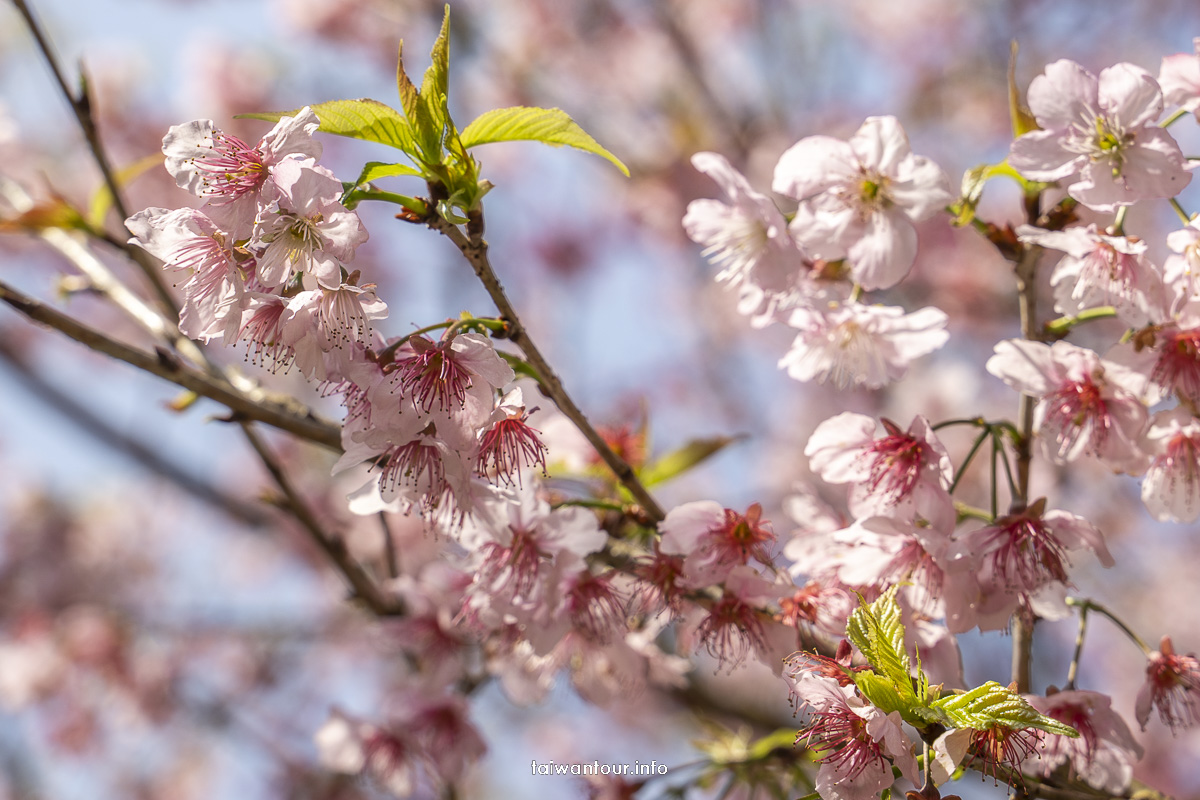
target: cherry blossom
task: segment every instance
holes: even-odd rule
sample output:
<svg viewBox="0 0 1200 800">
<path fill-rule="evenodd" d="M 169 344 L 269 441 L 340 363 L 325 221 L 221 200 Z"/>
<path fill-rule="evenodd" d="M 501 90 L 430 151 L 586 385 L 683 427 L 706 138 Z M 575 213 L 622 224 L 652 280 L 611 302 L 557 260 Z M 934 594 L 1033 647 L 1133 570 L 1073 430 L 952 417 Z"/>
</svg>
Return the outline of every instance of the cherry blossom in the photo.
<svg viewBox="0 0 1200 800">
<path fill-rule="evenodd" d="M 1050 694 L 1046 697 L 1026 695 L 1025 699 L 1039 712 L 1074 728 L 1081 734 L 1078 738 L 1057 734 L 1047 735 L 1042 749 L 1025 762 L 1024 769 L 1048 778 L 1063 764 L 1068 765 L 1070 776 L 1076 776 L 1097 790 L 1115 795 L 1125 792 L 1132 779 L 1134 763 L 1142 757 L 1143 749 L 1134 739 L 1127 725 L 1111 707 L 1111 698 L 1097 692 L 1070 690 Z"/>
<path fill-rule="evenodd" d="M 810 712 L 809 721 L 796 738 L 813 751 L 821 765 L 816 776 L 816 789 L 825 800 L 865 800 L 876 796 L 894 782 L 892 770 L 893 763 L 905 778 L 915 783 L 919 781 L 917 763 L 912 751 L 913 743 L 902 729 L 899 712 L 887 714 L 861 697 L 853 685 L 842 685 L 836 680 L 805 672 L 791 682 L 792 692 Z"/>
<path fill-rule="evenodd" d="M 743 313 L 754 315 L 773 305 L 788 304 L 792 295 L 800 291 L 807 260 L 794 241 L 783 216 L 770 199 L 755 191 L 741 174 L 734 169 L 724 157 L 714 153 L 702 152 L 692 156 L 693 167 L 717 181 L 729 203 L 708 199 L 693 200 L 682 222 L 689 238 L 705 247 L 704 255 L 723 268 L 715 279 L 733 287 L 746 286 L 755 295 L 756 302 L 738 308 Z"/>
<path fill-rule="evenodd" d="M 953 478 L 953 468 L 949 456 L 926 420 L 919 415 L 905 432 L 889 420 L 882 420 L 886 435 L 875 438 L 876 423 L 872 418 L 851 412 L 845 412 L 822 423 L 814 431 L 805 448 L 811 469 L 829 484 L 851 483 L 850 511 L 859 517 L 893 514 L 911 519 L 917 516 L 942 528 L 954 524 L 954 508 L 948 489 Z"/>
<path fill-rule="evenodd" d="M 1064 590 L 1069 584 L 1070 553 L 1084 549 L 1092 550 L 1104 567 L 1112 567 L 1115 563 L 1100 532 L 1085 519 L 1061 510 L 1046 511 L 1044 497 L 1023 510 L 1000 517 L 993 522 L 959 537 L 955 544 L 973 574 L 970 583 L 951 579 L 954 613 L 947 616 L 952 631 L 961 632 L 977 626 L 982 630 L 1007 629 L 1011 615 L 1020 608 L 1033 608 L 1042 618 L 1055 619 L 1068 614 L 1063 598 Z M 978 592 L 973 598 L 959 594 L 965 587 Z"/>
<path fill-rule="evenodd" d="M 952 199 L 948 178 L 934 162 L 912 153 L 904 131 L 895 117 L 869 117 L 848 142 L 825 136 L 806 137 L 784 153 L 776 166 L 773 189 L 800 202 L 790 226 L 793 236 L 810 254 L 828 261 L 847 259 L 854 281 L 867 289 L 888 288 L 903 279 L 914 263 L 918 241 L 914 223 L 930 218 Z"/>
<path fill-rule="evenodd" d="M 1164 106 L 1160 85 L 1142 68 L 1124 62 L 1103 70 L 1098 78 L 1075 62 L 1063 59 L 1049 65 L 1029 86 L 1028 103 L 1041 130 L 1026 133 L 1013 142 L 1008 162 L 1027 179 L 1065 183 L 1070 196 L 1096 211 L 1110 211 L 1145 198 L 1173 197 L 1191 181 L 1176 140 L 1156 124 Z"/>
<path fill-rule="evenodd" d="M 1176 654 L 1170 636 L 1163 636 L 1158 650 L 1149 653 L 1145 681 L 1137 696 L 1135 716 L 1142 730 L 1146 729 L 1152 709 L 1157 709 L 1160 720 L 1174 732 L 1179 727 L 1190 727 L 1200 720 L 1200 660 L 1192 654 Z"/>
<path fill-rule="evenodd" d="M 260 210 L 255 222 L 254 239 L 263 246 L 258 261 L 258 276 L 267 287 L 274 287 L 286 283 L 294 273 L 309 273 L 325 287 L 336 288 L 342 284 L 342 265 L 353 260 L 355 249 L 367 239 L 367 233 L 357 214 L 348 210 L 339 202 L 343 189 L 341 182 L 329 171 L 311 161 L 289 160 L 279 163 L 274 172 L 275 187 L 269 204 Z"/>
<path fill-rule="evenodd" d="M 688 586 L 699 587 L 721 582 L 737 566 L 746 564 L 752 558 L 763 564 L 771 563 L 770 547 L 776 539 L 770 522 L 762 519 L 762 507 L 753 503 L 743 515 L 711 501 L 699 501 L 681 505 L 671 510 L 659 526 L 662 536 L 659 548 L 665 553 L 684 555 L 684 580 Z"/>
<path fill-rule="evenodd" d="M 1112 305 L 1119 317 L 1129 325 L 1139 326 L 1163 316 L 1167 298 L 1161 274 L 1143 257 L 1147 249 L 1146 243 L 1129 237 L 1104 235 L 1097 232 L 1094 224 L 1084 228 L 1076 227 L 1061 231 L 1047 231 L 1029 226 L 1021 226 L 1017 231 L 1022 241 L 1061 251 L 1067 254 L 1056 265 L 1051 276 L 1051 284 L 1055 293 L 1055 311 L 1072 316 L 1086 309 Z"/>
<path fill-rule="evenodd" d="M 1200 220 L 1193 220 L 1183 228 L 1172 232 L 1167 236 L 1167 243 L 1173 254 L 1167 257 L 1163 266 L 1163 277 L 1166 284 L 1174 289 L 1178 303 L 1186 303 L 1200 293 Z"/>
<path fill-rule="evenodd" d="M 902 308 L 846 303 L 823 310 L 797 308 L 789 315 L 788 324 L 799 331 L 790 349 L 778 364 L 789 376 L 800 381 L 830 382 L 840 389 L 855 387 L 876 389 L 902 377 L 913 360 L 940 348 L 950 337 L 945 329 L 947 318 L 943 311 L 930 307 L 906 314 Z"/>
<path fill-rule="evenodd" d="M 522 471 L 538 466 L 545 472 L 547 447 L 540 439 L 537 431 L 528 424 L 528 415 L 523 400 L 522 390 L 518 387 L 513 389 L 500 400 L 480 436 L 479 452 L 476 464 L 476 473 L 482 476 L 493 475 L 501 482 L 511 485 L 514 481 L 520 484 Z"/>
<path fill-rule="evenodd" d="M 1149 415 L 1142 399 L 1147 393 L 1147 377 L 1116 363 L 1099 357 L 1095 352 L 1061 341 L 1051 345 L 1023 340 L 1007 340 L 999 342 L 985 368 L 1015 389 L 1040 398 L 1035 410 L 1035 424 L 1039 431 L 1042 448 L 1050 459 L 1059 464 L 1071 462 L 1087 454 L 1094 454 L 1115 471 L 1141 474 L 1148 460 L 1138 445 Z"/>
<path fill-rule="evenodd" d="M 267 181 L 275 177 L 276 169 L 285 162 L 297 159 L 318 159 L 322 151 L 321 143 L 312 138 L 320 123 L 312 110 L 306 107 L 293 116 L 284 116 L 254 147 L 216 128 L 213 120 L 197 120 L 172 127 L 164 138 L 162 148 L 166 158 L 166 167 L 179 186 L 202 198 L 210 199 L 209 213 L 238 240 L 249 237 Z"/>
<path fill-rule="evenodd" d="M 188 278 L 183 285 L 185 301 L 180 313 L 180 330 L 190 337 L 207 341 L 222 335 L 229 342 L 236 340 L 240 327 L 245 280 L 244 269 L 253 270 L 254 260 L 246 251 L 234 249 L 231 236 L 201 211 L 189 208 L 173 210 L 150 208 L 134 214 L 126 223 L 133 236 L 130 241 L 161 260 L 170 269 Z"/>
<path fill-rule="evenodd" d="M 1163 58 L 1158 81 L 1161 86 L 1165 103 L 1178 106 L 1189 112 L 1200 113 L 1200 37 L 1193 40 L 1195 51 L 1191 53 L 1180 53 L 1167 56 Z"/>
<path fill-rule="evenodd" d="M 1152 459 L 1142 484 L 1142 498 L 1147 508 L 1155 518 L 1162 521 L 1193 522 L 1200 516 L 1200 422 L 1186 407 L 1157 412 L 1152 418 L 1143 440 L 1145 450 L 1151 454 Z"/>
</svg>

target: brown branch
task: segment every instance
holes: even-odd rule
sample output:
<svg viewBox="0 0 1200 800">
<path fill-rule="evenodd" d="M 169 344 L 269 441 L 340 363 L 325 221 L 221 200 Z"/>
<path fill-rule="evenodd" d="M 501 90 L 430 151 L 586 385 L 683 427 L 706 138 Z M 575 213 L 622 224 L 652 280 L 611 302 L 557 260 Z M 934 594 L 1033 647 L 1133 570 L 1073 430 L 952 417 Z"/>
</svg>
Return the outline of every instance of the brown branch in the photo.
<svg viewBox="0 0 1200 800">
<path fill-rule="evenodd" d="M 588 420 L 564 388 L 562 383 L 529 335 L 506 294 L 490 262 L 487 243 L 479 232 L 473 232 L 469 238 L 455 225 L 437 215 L 425 220 L 429 227 L 443 234 L 453 242 L 469 263 L 503 317 L 510 324 L 509 338 L 520 347 L 526 358 L 538 373 L 542 387 L 559 409 L 583 434 L 612 472 L 640 505 L 652 522 L 660 522 L 665 516 L 661 508 L 638 478 L 631 466 L 613 450 Z M 482 231 L 482 212 L 467 228 Z"/>
<path fill-rule="evenodd" d="M 296 491 L 279 462 L 270 451 L 249 422 L 242 422 L 241 426 L 248 441 L 272 476 L 283 495 L 283 507 L 295 517 L 315 544 L 325 553 L 347 580 L 355 597 L 361 601 L 377 616 L 393 616 L 404 614 L 403 605 L 384 594 L 362 567 L 349 553 L 340 538 L 326 534 L 311 510 Z"/>
<path fill-rule="evenodd" d="M 250 397 L 224 380 L 187 366 L 166 350 L 149 353 L 118 341 L 7 285 L 0 281 L 0 299 L 30 319 L 55 329 L 91 349 L 127 363 L 228 407 L 237 418 L 262 422 L 337 451 L 341 450 L 339 426 L 315 416 L 306 409 L 293 408 L 269 397 Z"/>
<path fill-rule="evenodd" d="M 1039 340 L 1041 327 L 1037 324 L 1036 308 L 1036 268 L 1042 249 L 1036 246 L 1027 245 L 1015 267 L 1022 338 L 1029 340 Z M 1027 506 L 1029 499 L 1029 487 L 1032 447 L 1035 398 L 1023 392 L 1019 398 L 1018 417 L 1019 439 L 1016 443 L 1016 487 L 1018 496 L 1013 498 L 1010 513 L 1020 512 Z M 1031 692 L 1032 648 L 1033 629 L 1037 619 L 1024 608 L 1018 608 L 1012 619 L 1012 680 L 1016 683 L 1019 694 Z"/>
<path fill-rule="evenodd" d="M 113 207 L 119 215 L 123 225 L 129 214 L 122 198 L 121 191 L 102 143 L 92 114 L 91 99 L 87 91 L 87 85 L 81 74 L 81 87 L 78 97 L 69 87 L 49 41 L 44 35 L 26 0 L 12 0 L 24 20 L 53 75 L 61 93 L 70 106 L 112 199 Z M 179 310 L 168 290 L 155 259 L 137 248 L 126 245 L 121 245 L 134 262 L 138 264 L 158 299 L 170 318 L 178 318 Z"/>
</svg>

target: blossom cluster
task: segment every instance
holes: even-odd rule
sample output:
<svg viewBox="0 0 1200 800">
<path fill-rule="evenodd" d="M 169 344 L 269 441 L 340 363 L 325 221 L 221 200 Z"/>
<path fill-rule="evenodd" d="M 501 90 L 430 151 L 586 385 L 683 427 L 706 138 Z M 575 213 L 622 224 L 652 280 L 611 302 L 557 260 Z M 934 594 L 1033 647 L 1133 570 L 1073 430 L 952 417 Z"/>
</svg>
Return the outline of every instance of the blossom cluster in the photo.
<svg viewBox="0 0 1200 800">
<path fill-rule="evenodd" d="M 821 762 L 815 788 L 828 800 L 865 800 L 893 784 L 893 766 L 907 781 L 922 782 L 907 725 L 953 722 L 936 743 L 928 772 L 940 784 L 966 763 L 992 774 L 1053 774 L 1064 766 L 1086 784 L 1112 793 L 1126 790 L 1141 749 L 1105 695 L 1075 689 L 1021 697 L 989 683 L 967 691 L 956 634 L 1069 615 L 1073 560 L 1088 551 L 1105 568 L 1115 563 L 1097 526 L 1029 492 L 1031 454 L 1061 465 L 1092 457 L 1116 472 L 1143 476 L 1143 499 L 1156 518 L 1191 522 L 1200 516 L 1200 313 L 1193 276 L 1200 265 L 1200 226 L 1191 220 L 1164 243 L 1175 253 L 1160 268 L 1149 261 L 1147 242 L 1125 233 L 1123 211 L 1106 227 L 1029 220 L 1009 237 L 1022 254 L 1063 253 L 1049 280 L 1063 328 L 998 343 L 985 369 L 1035 402 L 1030 430 L 974 418 L 936 423 L 918 414 L 906 425 L 847 411 L 819 424 L 803 450 L 812 472 L 829 485 L 848 486 L 843 513 L 822 508 L 814 496 L 792 498 L 798 531 L 782 545 L 758 502 L 741 512 L 710 500 L 681 503 L 655 525 L 618 503 L 574 498 L 546 478 L 547 466 L 571 447 L 534 429 L 511 361 L 488 337 L 507 323 L 467 316 L 389 339 L 375 328 L 388 308 L 348 265 L 368 235 L 337 177 L 317 164 L 319 116 L 306 107 L 251 146 L 202 120 L 171 128 L 162 146 L 175 181 L 205 203 L 201 208 L 148 209 L 127 220 L 136 244 L 163 261 L 185 296 L 179 329 L 196 340 L 247 343 L 250 359 L 278 370 L 292 367 L 343 400 L 342 455 L 333 471 L 356 471 L 363 482 L 347 499 L 354 514 L 416 513 L 447 542 L 437 558 L 406 562 L 385 588 L 406 610 L 395 626 L 412 669 L 396 708 L 372 722 L 336 710 L 316 738 L 324 763 L 334 771 L 368 775 L 397 796 L 456 781 L 484 748 L 457 687 L 494 677 L 514 701 L 536 702 L 565 669 L 582 695 L 596 701 L 651 685 L 680 686 L 690 665 L 659 636 L 671 625 L 682 651 L 704 651 L 730 671 L 752 655 L 781 675 L 809 717 L 799 739 Z M 693 201 L 682 224 L 740 295 L 738 309 L 760 327 L 779 321 L 797 332 L 781 363 L 791 377 L 862 389 L 881 389 L 950 339 L 943 311 L 864 303 L 863 294 L 896 287 L 917 263 L 918 228 L 954 202 L 948 177 L 933 161 L 915 154 L 895 117 L 872 117 L 847 141 L 813 135 L 788 148 L 776 165 L 772 189 L 795 204 L 786 214 L 718 154 L 698 153 L 692 163 L 721 187 L 726 199 Z M 1093 76 L 1072 62 L 1056 61 L 1030 87 L 1029 104 L 1039 127 L 1015 139 L 1008 161 L 1029 187 L 1045 183 L 1096 213 L 1111 213 L 1147 198 L 1172 198 L 1191 180 L 1187 161 L 1159 120 L 1166 102 L 1200 109 L 1195 63 L 1172 57 L 1158 80 L 1125 63 Z M 869 688 L 870 654 L 846 644 L 857 608 L 882 598 L 898 605 L 905 692 L 911 675 L 923 693 L 904 709 L 881 707 Z M 1144 728 L 1153 707 L 1171 727 L 1195 722 L 1200 664 L 1165 641 L 1150 658 L 1136 717 Z M 1009 477 L 1010 508 L 972 509 L 954 495 L 973 456 L 986 442 Z M 1129 332 L 1105 354 L 1052 338 L 1093 317 L 1116 317 Z M 974 449 L 956 466 L 938 431 L 955 423 L 981 430 Z M 1026 716 L 1000 721 L 970 710 L 979 697 L 1000 697 Z M 924 697 L 930 680 L 954 693 L 935 701 Z M 837 657 L 788 654 L 800 647 L 837 651 Z M 550 411 L 540 417 L 543 430 L 563 420 Z M 1009 451 L 1024 467 L 1014 479 Z"/>
</svg>

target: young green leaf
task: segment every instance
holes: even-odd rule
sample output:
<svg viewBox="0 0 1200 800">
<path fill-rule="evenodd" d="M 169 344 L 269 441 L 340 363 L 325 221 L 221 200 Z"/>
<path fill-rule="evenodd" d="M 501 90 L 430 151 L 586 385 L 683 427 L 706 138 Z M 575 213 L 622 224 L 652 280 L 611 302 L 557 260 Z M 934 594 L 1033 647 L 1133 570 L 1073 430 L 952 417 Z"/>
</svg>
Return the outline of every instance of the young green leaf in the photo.
<svg viewBox="0 0 1200 800">
<path fill-rule="evenodd" d="M 310 106 L 320 121 L 319 130 L 333 134 L 392 146 L 415 158 L 417 156 L 412 129 L 407 119 L 394 109 L 378 101 L 364 98 L 331 101 Z M 250 118 L 276 122 L 282 117 L 295 115 L 299 110 L 242 114 L 236 118 Z"/>
<path fill-rule="evenodd" d="M 563 111 L 557 108 L 509 107 L 489 111 L 482 114 L 463 129 L 460 136 L 463 146 L 469 148 L 484 144 L 508 141 L 535 141 L 555 146 L 567 146 L 600 156 L 611 162 L 626 176 L 630 174 L 628 168 L 614 155 L 600 145 Z"/>
<path fill-rule="evenodd" d="M 379 162 L 367 162 L 354 185 L 356 187 L 381 178 L 399 176 L 422 176 L 420 170 L 404 164 Z"/>
<path fill-rule="evenodd" d="M 404 69 L 403 60 L 403 40 L 401 40 L 398 47 L 397 78 L 398 90 L 402 108 L 406 116 L 410 119 L 415 118 L 419 95 L 419 91 Z"/>
<path fill-rule="evenodd" d="M 989 681 L 983 685 L 964 693 L 946 696 L 931 704 L 933 708 L 941 710 L 954 727 L 984 730 L 998 726 L 1014 729 L 1034 728 L 1050 733 L 1063 735 L 1074 738 L 1080 735 L 1074 728 L 1041 714 L 1019 695 L 993 681 Z"/>
<path fill-rule="evenodd" d="M 682 474 L 703 462 L 729 445 L 742 439 L 744 435 L 731 437 L 719 436 L 710 438 L 691 440 L 678 449 L 664 455 L 642 469 L 638 474 L 644 484 L 648 487 L 665 482 Z"/>
<path fill-rule="evenodd" d="M 860 599 L 860 607 L 852 612 L 847 627 L 847 637 L 863 654 L 873 668 L 893 682 L 901 696 L 908 702 L 915 703 L 917 699 L 911 684 L 910 663 L 904 643 L 905 632 L 901 619 L 900 607 L 895 598 L 899 586 L 893 586 L 869 605 Z"/>
<path fill-rule="evenodd" d="M 864 697 L 872 704 L 886 713 L 897 711 L 904 713 L 908 712 L 912 706 L 911 698 L 902 696 L 891 679 L 868 670 L 853 673 L 854 682 Z"/>
</svg>

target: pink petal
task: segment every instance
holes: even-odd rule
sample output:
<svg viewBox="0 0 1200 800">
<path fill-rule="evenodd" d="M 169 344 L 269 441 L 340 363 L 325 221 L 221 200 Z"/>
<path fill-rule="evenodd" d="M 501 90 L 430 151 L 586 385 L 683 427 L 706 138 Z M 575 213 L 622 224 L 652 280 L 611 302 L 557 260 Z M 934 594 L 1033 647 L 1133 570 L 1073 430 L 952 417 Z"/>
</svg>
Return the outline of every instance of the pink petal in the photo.
<svg viewBox="0 0 1200 800">
<path fill-rule="evenodd" d="M 1079 121 L 1081 117 L 1091 117 L 1098 106 L 1098 83 L 1096 77 L 1075 62 L 1063 59 L 1048 65 L 1043 74 L 1038 76 L 1032 81 L 1028 91 L 1029 106 L 1040 126 L 1049 130 L 1065 128 Z"/>
<path fill-rule="evenodd" d="M 1119 129 L 1128 130 L 1151 124 L 1161 115 L 1163 107 L 1162 92 L 1157 82 L 1146 70 L 1128 63 L 1120 63 L 1103 70 L 1100 74 L 1098 88 L 1100 106 Z"/>
</svg>

